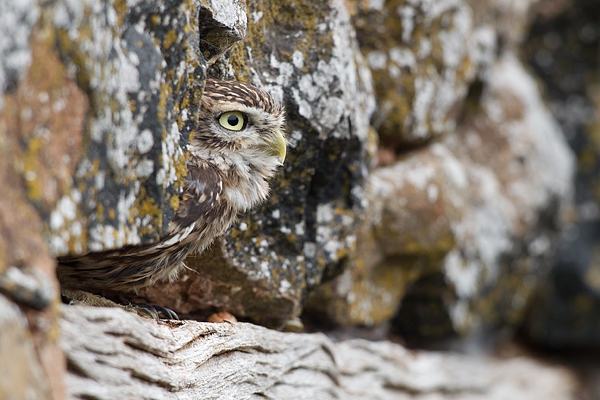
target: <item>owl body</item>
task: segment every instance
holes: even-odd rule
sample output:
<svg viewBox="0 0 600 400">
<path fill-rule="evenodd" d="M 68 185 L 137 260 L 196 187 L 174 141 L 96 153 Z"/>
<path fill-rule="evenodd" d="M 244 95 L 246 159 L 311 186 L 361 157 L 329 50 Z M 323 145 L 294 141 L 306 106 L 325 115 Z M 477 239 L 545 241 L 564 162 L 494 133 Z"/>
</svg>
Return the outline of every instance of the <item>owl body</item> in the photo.
<svg viewBox="0 0 600 400">
<path fill-rule="evenodd" d="M 244 212 L 258 205 L 268 197 L 269 187 L 268 182 L 285 159 L 286 143 L 282 132 L 284 121 L 284 109 L 265 92 L 242 82 L 209 80 L 206 83 L 199 115 L 198 129 L 192 137 L 188 147 L 187 175 L 180 198 L 179 207 L 165 234 L 158 243 L 138 246 L 129 246 L 119 249 L 59 258 L 58 275 L 62 285 L 67 288 L 89 290 L 132 291 L 161 281 L 174 279 L 183 266 L 183 261 L 190 252 L 202 252 L 235 221 L 239 213 Z"/>
</svg>

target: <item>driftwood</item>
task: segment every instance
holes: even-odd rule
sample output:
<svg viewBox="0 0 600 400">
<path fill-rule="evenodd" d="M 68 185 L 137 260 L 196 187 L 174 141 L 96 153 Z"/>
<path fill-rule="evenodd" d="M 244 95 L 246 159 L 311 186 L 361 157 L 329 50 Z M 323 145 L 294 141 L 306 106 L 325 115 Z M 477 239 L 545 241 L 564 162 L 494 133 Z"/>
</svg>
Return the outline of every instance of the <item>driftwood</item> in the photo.
<svg viewBox="0 0 600 400">
<path fill-rule="evenodd" d="M 120 309 L 71 306 L 63 308 L 61 345 L 68 359 L 67 389 L 71 398 L 118 399 L 240 399 L 257 398 L 266 399 L 569 399 L 577 382 L 567 369 L 545 365 L 528 359 L 497 360 L 442 352 L 413 352 L 391 342 L 371 342 L 357 338 L 335 343 L 323 334 L 284 333 L 245 323 L 202 323 L 194 321 L 168 322 L 145 319 Z"/>
</svg>

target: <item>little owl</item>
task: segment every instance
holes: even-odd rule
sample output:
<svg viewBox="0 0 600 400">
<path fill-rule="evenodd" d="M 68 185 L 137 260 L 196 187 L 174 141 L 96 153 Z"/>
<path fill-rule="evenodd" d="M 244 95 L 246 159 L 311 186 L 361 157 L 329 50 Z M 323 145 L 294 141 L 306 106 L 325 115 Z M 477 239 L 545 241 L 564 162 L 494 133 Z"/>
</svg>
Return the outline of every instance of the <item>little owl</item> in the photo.
<svg viewBox="0 0 600 400">
<path fill-rule="evenodd" d="M 238 213 L 247 211 L 264 201 L 269 193 L 268 181 L 283 162 L 286 155 L 286 142 L 282 133 L 284 121 L 284 109 L 267 93 L 248 84 L 235 81 L 221 81 L 208 79 L 201 102 L 198 127 L 190 141 L 187 165 L 187 175 L 177 212 L 160 242 L 151 245 L 129 246 L 119 249 L 59 258 L 58 277 L 64 288 L 91 290 L 130 291 L 152 285 L 156 282 L 175 278 L 182 267 L 184 258 L 191 252 L 202 252 L 234 222 Z"/>
</svg>

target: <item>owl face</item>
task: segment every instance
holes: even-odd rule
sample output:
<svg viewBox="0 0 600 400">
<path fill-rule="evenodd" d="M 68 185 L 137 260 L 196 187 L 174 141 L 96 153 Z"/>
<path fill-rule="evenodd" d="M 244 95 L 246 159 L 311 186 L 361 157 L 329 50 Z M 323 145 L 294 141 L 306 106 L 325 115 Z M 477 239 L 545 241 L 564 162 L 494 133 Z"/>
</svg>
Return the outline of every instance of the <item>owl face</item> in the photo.
<svg viewBox="0 0 600 400">
<path fill-rule="evenodd" d="M 207 80 L 202 100 L 198 130 L 192 139 L 190 147 L 192 154 L 217 166 L 227 177 L 231 189 L 223 189 L 234 205 L 239 205 L 241 210 L 250 208 L 268 196 L 268 181 L 286 158 L 286 141 L 283 134 L 284 114 L 283 107 L 274 101 L 268 93 L 243 82 Z"/>
<path fill-rule="evenodd" d="M 284 113 L 282 106 L 276 103 L 269 94 L 246 83 L 233 81 L 220 81 L 209 79 L 206 84 L 202 100 L 198 132 L 194 136 L 192 143 L 198 150 L 202 149 L 214 152 L 220 152 L 224 155 L 231 156 L 241 153 L 248 156 L 255 155 L 261 159 L 275 157 L 280 165 L 285 160 L 286 152 L 286 142 L 283 135 Z"/>
<path fill-rule="evenodd" d="M 228 102 L 218 102 L 212 104 L 212 118 L 208 119 L 216 138 L 222 141 L 226 149 L 230 149 L 237 154 L 252 154 L 261 158 L 275 157 L 281 165 L 285 159 L 286 153 L 286 142 L 282 133 L 283 113 L 275 115 L 259 108 L 246 106 L 238 103 Z"/>
</svg>

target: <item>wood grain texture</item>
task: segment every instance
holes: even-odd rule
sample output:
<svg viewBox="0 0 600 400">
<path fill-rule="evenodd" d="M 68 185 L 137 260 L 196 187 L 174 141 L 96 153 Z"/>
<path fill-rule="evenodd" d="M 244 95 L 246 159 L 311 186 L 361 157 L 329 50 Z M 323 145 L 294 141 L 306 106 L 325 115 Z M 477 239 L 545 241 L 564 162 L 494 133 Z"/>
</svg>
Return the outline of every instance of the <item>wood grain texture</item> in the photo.
<svg viewBox="0 0 600 400">
<path fill-rule="evenodd" d="M 70 398 L 119 399 L 421 399 L 569 399 L 576 388 L 576 378 L 564 368 L 546 365 L 527 359 L 498 360 L 447 353 L 410 351 L 392 342 L 373 342 L 357 339 L 335 343 L 323 334 L 306 334 L 284 333 L 245 323 L 202 323 L 194 321 L 168 322 L 155 322 L 118 309 L 72 306 L 63 308 L 61 345 L 67 354 L 69 370 L 66 382 Z"/>
</svg>

